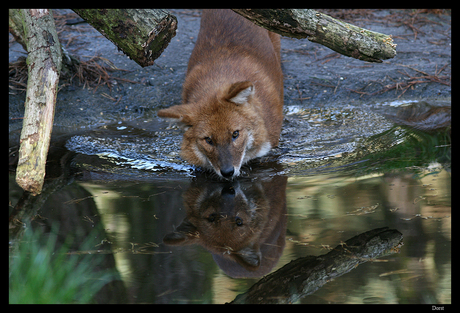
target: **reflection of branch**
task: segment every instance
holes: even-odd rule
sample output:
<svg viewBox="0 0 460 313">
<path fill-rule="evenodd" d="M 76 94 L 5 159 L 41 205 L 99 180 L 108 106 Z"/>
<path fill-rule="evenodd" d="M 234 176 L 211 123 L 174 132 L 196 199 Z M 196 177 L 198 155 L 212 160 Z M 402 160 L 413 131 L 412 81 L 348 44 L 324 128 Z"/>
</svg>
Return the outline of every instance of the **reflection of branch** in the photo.
<svg viewBox="0 0 460 313">
<path fill-rule="evenodd" d="M 312 293 L 332 279 L 340 276 L 350 271 L 355 268 L 360 264 L 385 255 L 399 252 L 399 247 L 402 246 L 402 234 L 396 230 L 391 230 L 386 227 L 369 231 L 354 237 L 339 245 L 334 249 L 328 253 L 317 257 L 313 256 L 309 256 L 297 259 L 293 261 L 271 274 L 264 277 L 251 287 L 246 293 L 238 295 L 231 304 L 254 303 L 292 303 L 303 297 Z"/>
</svg>

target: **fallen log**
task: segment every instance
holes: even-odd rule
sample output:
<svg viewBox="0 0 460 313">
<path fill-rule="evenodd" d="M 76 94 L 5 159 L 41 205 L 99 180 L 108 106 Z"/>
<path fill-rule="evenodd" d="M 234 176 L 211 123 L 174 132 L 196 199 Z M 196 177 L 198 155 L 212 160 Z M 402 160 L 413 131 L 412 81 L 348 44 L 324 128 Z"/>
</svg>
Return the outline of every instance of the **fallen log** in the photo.
<svg viewBox="0 0 460 313">
<path fill-rule="evenodd" d="M 170 41 L 175 36 L 177 25 L 177 19 L 166 10 L 156 9 L 72 9 L 76 13 L 112 42 L 130 58 L 143 67 L 148 66 L 153 64 L 155 59 L 159 57 Z"/>
<path fill-rule="evenodd" d="M 396 47 L 391 36 L 375 32 L 358 27 L 333 18 L 325 14 L 309 9 L 233 9 L 233 11 L 252 21 L 256 24 L 281 35 L 296 38 L 306 38 L 310 41 L 321 44 L 341 54 L 365 61 L 381 63 L 385 59 L 393 58 L 396 54 Z"/>
<path fill-rule="evenodd" d="M 12 10 L 16 17 L 21 20 L 24 27 L 24 37 L 28 55 L 27 59 L 28 71 L 28 78 L 23 125 L 20 140 L 18 163 L 16 173 L 16 180 L 20 187 L 34 195 L 40 194 L 44 182 L 46 162 L 49 146 L 54 117 L 54 110 L 62 61 L 61 48 L 58 38 L 51 10 L 45 9 L 22 9 L 18 10 Z"/>
</svg>

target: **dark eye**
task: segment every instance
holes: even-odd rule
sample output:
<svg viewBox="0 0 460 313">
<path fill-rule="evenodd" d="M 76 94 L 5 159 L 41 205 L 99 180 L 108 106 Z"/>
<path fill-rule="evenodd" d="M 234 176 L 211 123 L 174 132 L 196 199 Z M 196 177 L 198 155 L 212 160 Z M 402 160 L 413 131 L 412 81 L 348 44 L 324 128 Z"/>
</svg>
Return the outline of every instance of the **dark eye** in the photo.
<svg viewBox="0 0 460 313">
<path fill-rule="evenodd" d="M 243 221 L 240 217 L 236 217 L 235 220 L 235 222 L 237 226 L 241 226 L 243 225 Z"/>
<path fill-rule="evenodd" d="M 215 222 L 218 218 L 218 214 L 214 213 L 213 213 L 209 215 L 207 219 L 209 222 Z"/>
<path fill-rule="evenodd" d="M 206 142 L 210 145 L 213 145 L 213 142 L 211 138 L 210 137 L 206 137 L 204 138 Z"/>
<path fill-rule="evenodd" d="M 232 134 L 232 138 L 234 141 L 237 137 L 238 139 L 239 133 L 239 131 L 237 130 L 233 132 Z"/>
</svg>

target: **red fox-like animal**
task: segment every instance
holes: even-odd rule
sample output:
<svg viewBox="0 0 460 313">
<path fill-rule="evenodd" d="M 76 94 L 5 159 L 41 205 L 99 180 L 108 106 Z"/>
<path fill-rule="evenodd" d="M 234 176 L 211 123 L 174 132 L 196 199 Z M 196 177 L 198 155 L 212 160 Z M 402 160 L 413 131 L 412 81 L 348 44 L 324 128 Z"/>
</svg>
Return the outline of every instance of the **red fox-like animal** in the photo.
<svg viewBox="0 0 460 313">
<path fill-rule="evenodd" d="M 214 170 L 221 177 L 230 179 L 239 175 L 241 166 L 250 160 L 267 154 L 270 149 L 278 145 L 283 118 L 283 78 L 280 59 L 280 36 L 254 24 L 230 10 L 203 10 L 200 29 L 196 44 L 190 58 L 187 73 L 182 92 L 183 104 L 160 110 L 157 116 L 172 119 L 183 124 L 185 128 L 181 150 L 182 158 L 195 165 Z"/>
</svg>

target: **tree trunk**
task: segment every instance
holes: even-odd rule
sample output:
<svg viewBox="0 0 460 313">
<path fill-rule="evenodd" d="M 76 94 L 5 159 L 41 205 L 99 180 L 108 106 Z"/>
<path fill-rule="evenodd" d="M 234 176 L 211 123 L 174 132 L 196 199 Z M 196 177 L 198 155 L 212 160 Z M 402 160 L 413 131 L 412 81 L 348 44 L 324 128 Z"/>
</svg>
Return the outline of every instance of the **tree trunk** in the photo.
<svg viewBox="0 0 460 313">
<path fill-rule="evenodd" d="M 61 48 L 57 35 L 51 10 L 45 9 L 22 9 L 16 10 L 15 14 L 22 22 L 28 54 L 27 60 L 28 70 L 28 79 L 23 126 L 21 134 L 18 162 L 16 176 L 17 183 L 25 190 L 30 192 L 34 195 L 40 194 L 44 181 L 46 162 L 54 116 L 54 111 L 62 59 Z"/>
<path fill-rule="evenodd" d="M 392 58 L 396 55 L 396 44 L 393 43 L 391 36 L 367 30 L 335 19 L 325 14 L 309 9 L 232 9 L 237 13 L 247 18 L 256 24 L 280 35 L 297 38 L 308 38 L 308 40 L 321 44 L 341 54 L 365 61 L 381 63 L 382 60 Z"/>
<path fill-rule="evenodd" d="M 25 38 L 24 27 L 22 21 L 22 16 L 19 10 L 15 9 L 9 9 L 9 31 L 14 37 L 17 42 L 22 45 L 25 51 L 27 51 L 26 39 Z M 80 61 L 75 57 L 69 54 L 67 50 L 61 45 L 62 65 L 60 75 L 61 78 L 72 77 L 80 63 Z"/>
<path fill-rule="evenodd" d="M 27 46 L 25 42 L 25 35 L 24 31 L 23 18 L 21 13 L 20 10 L 16 9 L 9 9 L 9 31 L 13 36 L 18 43 L 21 44 L 25 51 L 27 51 Z"/>
<path fill-rule="evenodd" d="M 253 285 L 246 293 L 238 295 L 230 304 L 244 304 L 293 303 L 301 298 L 314 292 L 329 281 L 349 272 L 361 264 L 379 257 L 399 252 L 399 248 L 402 244 L 403 236 L 399 231 L 385 227 L 376 229 L 366 232 L 354 237 L 339 245 L 327 254 L 319 256 L 309 256 L 300 258 L 292 261 L 276 271 L 266 276 Z"/>
<path fill-rule="evenodd" d="M 148 66 L 153 64 L 155 59 L 159 57 L 170 41 L 175 36 L 177 25 L 177 19 L 166 10 L 154 9 L 72 9 L 79 15 L 111 41 L 130 58 L 143 67 Z"/>
</svg>

